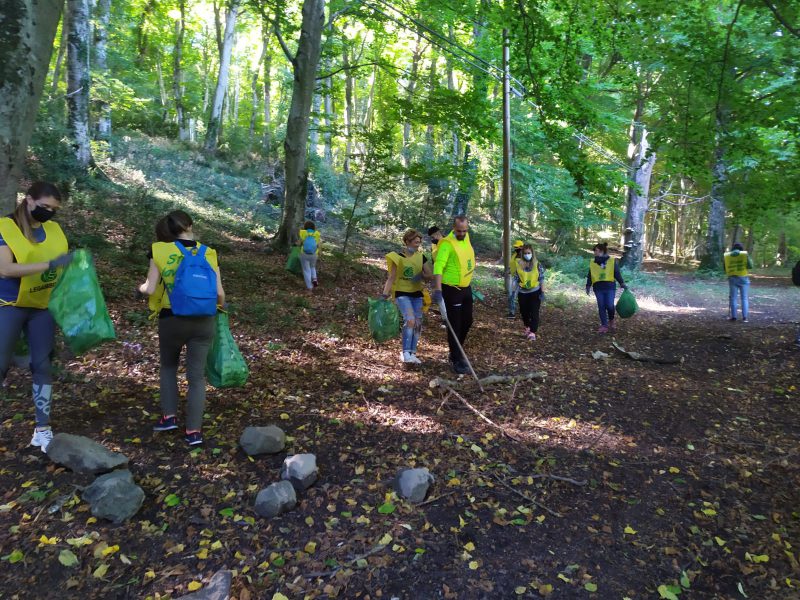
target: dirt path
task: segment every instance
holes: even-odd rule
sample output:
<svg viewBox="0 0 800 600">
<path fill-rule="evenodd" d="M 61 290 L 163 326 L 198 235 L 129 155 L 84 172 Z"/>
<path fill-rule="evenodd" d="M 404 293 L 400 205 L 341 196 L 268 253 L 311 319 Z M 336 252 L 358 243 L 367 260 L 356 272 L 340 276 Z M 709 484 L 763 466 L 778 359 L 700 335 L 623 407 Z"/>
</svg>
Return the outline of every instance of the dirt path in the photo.
<svg viewBox="0 0 800 600">
<path fill-rule="evenodd" d="M 278 590 L 289 598 L 658 598 L 660 586 L 682 598 L 735 599 L 797 599 L 800 579 L 795 548 L 800 544 L 798 466 L 797 352 L 791 327 L 758 313 L 756 305 L 778 307 L 793 290 L 764 285 L 754 292 L 753 323 L 732 327 L 724 318 L 725 282 L 713 284 L 705 296 L 676 276 L 690 307 L 659 304 L 622 323 L 616 338 L 626 349 L 682 362 L 670 365 L 632 361 L 613 350 L 610 338 L 594 335 L 596 316 L 592 306 L 545 307 L 540 338 L 533 346 L 520 336 L 520 323 L 504 319 L 505 300 L 495 295 L 479 306 L 467 348 L 480 374 L 547 371 L 546 381 L 493 387 L 485 397 L 467 389 L 465 397 L 519 441 L 484 423 L 455 399 L 428 388 L 429 380 L 445 372 L 446 341 L 439 321 L 430 316 L 421 346 L 422 367 L 411 371 L 399 365 L 397 340 L 376 347 L 369 339 L 363 316 L 364 290 L 375 289 L 379 271 L 355 268 L 337 283 L 323 278 L 318 294 L 306 299 L 279 259 L 243 248 L 226 256 L 229 292 L 234 300 L 233 327 L 253 372 L 246 389 L 209 391 L 205 449 L 188 453 L 179 437 L 150 431 L 158 409 L 155 332 L 141 320 L 141 306 L 121 294 L 110 301 L 122 342 L 68 363 L 57 389 L 58 430 L 87 435 L 127 454 L 147 499 L 134 520 L 119 527 L 93 522 L 77 494 L 60 509 L 48 510 L 59 497 L 89 482 L 54 465 L 29 447 L 27 378 L 15 371 L 0 410 L 0 555 L 22 552 L 24 560 L 5 563 L 2 597 L 43 598 L 55 589 L 86 598 L 177 597 L 221 568 L 235 569 L 234 598 L 271 598 Z M 257 490 L 276 480 L 285 454 L 316 452 L 321 480 L 301 496 L 297 509 L 270 522 L 256 517 L 252 507 Z M 244 425 L 278 424 L 291 436 L 286 453 L 250 460 L 236 446 Z M 414 506 L 393 498 L 390 483 L 398 468 L 424 465 L 437 477 L 425 505 Z M 68 547 L 79 557 L 79 567 L 65 568 L 56 557 Z M 65 540 L 91 535 L 92 545 L 75 548 Z M 605 362 L 592 359 L 594 349 L 610 354 Z M 137 276 L 131 271 L 119 289 L 130 287 Z M 91 575 L 104 563 L 109 569 L 101 578 Z M 104 557 L 101 543 L 120 548 Z"/>
</svg>

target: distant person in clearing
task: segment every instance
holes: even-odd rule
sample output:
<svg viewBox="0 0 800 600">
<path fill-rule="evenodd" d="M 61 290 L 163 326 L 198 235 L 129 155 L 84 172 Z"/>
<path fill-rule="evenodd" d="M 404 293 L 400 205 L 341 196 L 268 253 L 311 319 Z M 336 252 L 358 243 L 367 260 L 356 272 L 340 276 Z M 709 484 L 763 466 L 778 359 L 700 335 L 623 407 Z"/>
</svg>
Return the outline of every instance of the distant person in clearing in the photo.
<svg viewBox="0 0 800 600">
<path fill-rule="evenodd" d="M 525 329 L 525 334 L 528 340 L 535 341 L 539 325 L 539 317 L 542 300 L 544 296 L 543 286 L 545 269 L 537 259 L 531 244 L 524 244 L 521 248 L 521 258 L 517 259 L 514 264 L 515 270 L 514 281 L 518 291 L 518 300 L 521 315 Z"/>
<path fill-rule="evenodd" d="M 510 259 L 510 267 L 512 275 L 511 286 L 508 295 L 508 312 L 507 317 L 511 319 L 515 318 L 516 301 L 519 290 L 518 284 L 518 280 L 514 275 L 516 267 L 516 263 L 520 258 L 520 254 L 524 244 L 522 240 L 516 240 L 513 245 L 512 252 Z"/>
<path fill-rule="evenodd" d="M 462 215 L 455 218 L 452 232 L 440 241 L 437 257 L 434 263 L 434 285 L 433 300 L 437 305 L 442 300 L 447 314 L 442 316 L 447 319 L 453 331 L 448 328 L 447 333 L 450 353 L 449 358 L 453 371 L 459 374 L 469 374 L 469 367 L 464 356 L 459 348 L 459 343 L 463 347 L 473 322 L 473 301 L 471 283 L 475 266 L 475 253 L 468 234 L 469 224 L 467 217 Z"/>
<path fill-rule="evenodd" d="M 383 291 L 382 297 L 387 300 L 392 294 L 403 318 L 401 362 L 415 364 L 422 363 L 417 356 L 417 347 L 421 333 L 423 318 L 423 279 L 432 279 L 431 264 L 421 250 L 422 234 L 413 229 L 408 229 L 403 236 L 403 248 L 400 253 L 392 252 L 386 255 L 388 275 Z"/>
<path fill-rule="evenodd" d="M 55 185 L 44 182 L 36 182 L 28 189 L 25 197 L 10 215 L 0 218 L 0 382 L 4 381 L 13 356 L 14 349 L 22 331 L 26 334 L 30 350 L 30 367 L 33 382 L 32 395 L 35 412 L 35 427 L 30 444 L 45 452 L 53 437 L 50 423 L 52 388 L 51 360 L 55 339 L 55 322 L 48 310 L 50 296 L 63 268 L 71 262 L 73 254 L 68 252 L 68 242 L 60 226 L 51 220 L 61 207 L 62 195 Z"/>
<path fill-rule="evenodd" d="M 304 280 L 306 287 L 309 292 L 313 291 L 318 285 L 316 266 L 318 261 L 320 242 L 320 232 L 316 230 L 315 222 L 309 220 L 304 223 L 303 228 L 299 231 L 300 259 Z"/>
<path fill-rule="evenodd" d="M 742 243 L 735 243 L 729 252 L 724 253 L 724 267 L 729 283 L 729 321 L 737 321 L 739 295 L 741 297 L 742 322 L 748 322 L 749 306 L 749 290 L 750 282 L 747 270 L 752 268 L 752 261 L 749 255 L 744 249 Z"/>
<path fill-rule="evenodd" d="M 621 275 L 618 261 L 608 255 L 608 243 L 598 243 L 593 248 L 594 256 L 590 263 L 586 286 L 586 294 L 589 295 L 594 289 L 601 323 L 598 333 L 603 334 L 615 331 L 615 306 L 616 282 L 618 282 L 623 290 L 628 288 Z"/>
<path fill-rule="evenodd" d="M 161 219 L 156 226 L 157 242 L 153 244 L 149 256 L 149 268 L 146 281 L 138 288 L 140 293 L 149 295 L 149 307 L 158 317 L 160 364 L 160 402 L 162 415 L 152 429 L 157 432 L 177 429 L 177 409 L 179 397 L 177 374 L 181 352 L 186 346 L 186 370 L 188 385 L 185 427 L 185 440 L 189 446 L 202 445 L 202 422 L 206 398 L 205 364 L 214 335 L 216 306 L 223 306 L 225 301 L 216 251 L 196 241 L 191 217 L 183 211 L 177 209 Z M 177 315 L 172 311 L 177 271 L 180 265 L 190 255 L 203 255 L 215 275 L 216 299 L 212 297 L 201 315 Z"/>
</svg>

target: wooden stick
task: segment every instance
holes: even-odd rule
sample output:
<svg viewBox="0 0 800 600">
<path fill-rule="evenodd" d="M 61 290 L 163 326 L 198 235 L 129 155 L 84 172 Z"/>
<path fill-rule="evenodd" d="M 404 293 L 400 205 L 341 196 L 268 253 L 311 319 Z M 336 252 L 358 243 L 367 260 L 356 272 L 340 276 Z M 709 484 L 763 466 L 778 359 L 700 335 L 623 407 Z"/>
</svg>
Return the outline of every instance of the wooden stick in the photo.
<svg viewBox="0 0 800 600">
<path fill-rule="evenodd" d="M 502 485 L 514 493 L 518 495 L 527 501 L 554 516 L 561 518 L 563 515 L 551 509 L 516 489 L 503 480 L 502 478 L 494 474 L 491 474 L 492 478 L 499 482 Z"/>
<path fill-rule="evenodd" d="M 530 380 L 538 379 L 540 380 L 546 378 L 547 373 L 543 371 L 537 371 L 514 375 L 491 375 L 479 380 L 481 387 L 481 391 L 484 391 L 482 386 L 485 386 L 502 383 L 517 383 Z M 459 382 L 437 377 L 429 381 L 429 388 L 441 387 L 450 388 L 471 383 L 471 381 Z"/>
<path fill-rule="evenodd" d="M 479 410 L 470 404 L 466 399 L 453 389 L 446 385 L 444 389 L 448 389 L 449 393 L 453 395 L 460 400 L 463 404 L 480 418 L 493 427 L 499 430 L 508 437 L 519 442 L 523 442 L 518 437 L 508 432 L 505 428 L 491 420 Z"/>
</svg>

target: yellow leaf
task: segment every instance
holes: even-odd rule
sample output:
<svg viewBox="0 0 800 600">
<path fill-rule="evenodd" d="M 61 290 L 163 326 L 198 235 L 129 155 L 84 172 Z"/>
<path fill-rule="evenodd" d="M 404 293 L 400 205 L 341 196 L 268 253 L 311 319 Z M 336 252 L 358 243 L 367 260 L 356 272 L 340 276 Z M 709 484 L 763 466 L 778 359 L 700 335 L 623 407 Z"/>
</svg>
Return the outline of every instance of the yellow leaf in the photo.
<svg viewBox="0 0 800 600">
<path fill-rule="evenodd" d="M 104 563 L 96 568 L 93 573 L 93 577 L 98 579 L 102 579 L 106 574 L 108 570 L 108 565 Z"/>
<path fill-rule="evenodd" d="M 724 546 L 726 543 L 726 541 L 721 538 L 717 536 L 716 535 L 714 539 L 719 546 Z"/>
<path fill-rule="evenodd" d="M 543 523 L 545 520 L 545 515 L 540 515 L 536 517 L 536 521 L 539 523 Z"/>
<path fill-rule="evenodd" d="M 543 584 L 538 587 L 538 591 L 540 595 L 545 596 L 547 596 L 551 594 L 553 590 L 553 588 L 552 584 Z"/>
<path fill-rule="evenodd" d="M 104 557 L 112 554 L 115 553 L 120 549 L 119 545 L 115 545 L 104 548 L 100 554 Z"/>
<path fill-rule="evenodd" d="M 392 536 L 388 533 L 387 533 L 379 540 L 379 544 L 384 546 L 389 544 L 393 540 Z"/>
<path fill-rule="evenodd" d="M 475 546 L 474 543 L 470 542 L 469 542 L 463 547 L 469 552 L 471 552 L 475 550 Z"/>
<path fill-rule="evenodd" d="M 358 475 L 362 475 L 365 471 L 365 466 L 362 464 L 360 464 L 355 467 L 355 474 Z"/>
<path fill-rule="evenodd" d="M 196 591 L 202 588 L 202 584 L 201 583 L 196 581 L 193 581 L 189 583 L 187 587 L 188 591 Z"/>
<path fill-rule="evenodd" d="M 89 517 L 86 522 L 87 525 L 92 524 L 97 522 L 97 518 L 93 517 Z"/>
<path fill-rule="evenodd" d="M 563 573 L 559 573 L 557 577 L 566 583 L 572 583 L 572 580 L 564 575 Z"/>
<path fill-rule="evenodd" d="M 514 592 L 518 595 L 524 595 L 527 590 L 528 589 L 524 586 L 516 586 Z"/>
<path fill-rule="evenodd" d="M 468 566 L 469 566 L 469 569 L 473 570 L 477 570 L 479 567 L 479 563 L 476 561 L 471 561 Z"/>
<path fill-rule="evenodd" d="M 289 415 L 286 413 L 281 413 L 280 415 L 280 419 L 283 420 L 287 420 L 289 419 Z"/>
<path fill-rule="evenodd" d="M 305 545 L 304 550 L 305 552 L 309 554 L 313 554 L 315 552 L 316 548 L 316 542 L 312 541 L 310 541 Z"/>
<path fill-rule="evenodd" d="M 54 536 L 50 538 L 44 535 L 42 535 L 39 540 L 41 546 L 42 545 L 54 545 L 58 543 L 59 539 L 58 537 Z"/>
<path fill-rule="evenodd" d="M 196 557 L 201 560 L 204 560 L 208 558 L 208 548 L 204 548 L 200 550 L 200 551 L 196 553 Z"/>
<path fill-rule="evenodd" d="M 466 522 L 459 514 L 459 521 L 460 527 L 462 527 L 466 526 Z"/>
<path fill-rule="evenodd" d="M 314 521 L 313 517 L 309 516 L 305 518 L 305 523 L 310 526 L 313 526 L 314 522 Z"/>
<path fill-rule="evenodd" d="M 710 508 L 704 508 L 701 512 L 707 516 L 715 516 L 717 513 L 714 509 Z"/>
<path fill-rule="evenodd" d="M 211 544 L 211 549 L 214 550 L 218 550 L 222 548 L 223 546 L 222 544 L 218 539 Z"/>
<path fill-rule="evenodd" d="M 33 480 L 29 480 L 20 485 L 23 488 L 27 488 L 33 485 L 36 482 Z"/>
<path fill-rule="evenodd" d="M 288 597 L 279 592 L 277 592 L 273 595 L 272 600 L 289 600 Z"/>
<path fill-rule="evenodd" d="M 624 534 L 630 535 L 634 535 L 638 532 L 629 525 L 627 525 L 624 530 Z"/>
</svg>

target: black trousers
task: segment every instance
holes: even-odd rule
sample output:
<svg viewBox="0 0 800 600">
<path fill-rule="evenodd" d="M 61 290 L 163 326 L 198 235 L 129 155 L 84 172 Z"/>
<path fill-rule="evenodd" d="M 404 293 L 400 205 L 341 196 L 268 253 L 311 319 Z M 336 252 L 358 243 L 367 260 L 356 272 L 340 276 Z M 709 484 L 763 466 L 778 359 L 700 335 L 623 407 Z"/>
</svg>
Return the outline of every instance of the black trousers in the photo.
<svg viewBox="0 0 800 600">
<path fill-rule="evenodd" d="M 463 347 L 473 322 L 473 300 L 471 287 L 461 288 L 442 284 L 442 294 L 447 312 L 447 317 L 458 340 Z M 460 361 L 464 358 L 459 350 L 458 346 L 449 328 L 447 332 L 451 359 Z"/>
<path fill-rule="evenodd" d="M 524 325 L 529 328 L 532 332 L 537 333 L 539 326 L 539 318 L 541 303 L 541 289 L 534 292 L 526 293 L 519 292 L 518 299 L 520 311 Z"/>
</svg>

